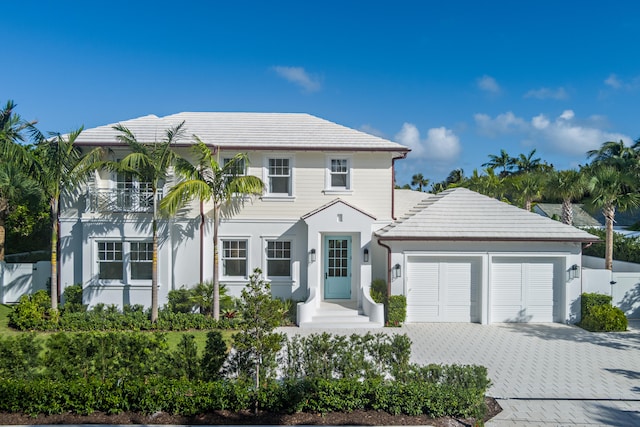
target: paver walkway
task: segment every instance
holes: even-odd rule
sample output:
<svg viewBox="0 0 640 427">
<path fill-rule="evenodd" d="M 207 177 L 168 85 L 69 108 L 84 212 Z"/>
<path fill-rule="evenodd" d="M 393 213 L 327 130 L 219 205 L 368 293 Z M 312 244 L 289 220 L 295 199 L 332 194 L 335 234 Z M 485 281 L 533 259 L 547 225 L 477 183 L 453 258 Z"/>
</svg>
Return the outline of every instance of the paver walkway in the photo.
<svg viewBox="0 0 640 427">
<path fill-rule="evenodd" d="M 595 334 L 576 327 L 557 324 L 499 324 L 487 325 L 442 323 L 406 325 L 398 329 L 384 329 L 388 333 L 406 333 L 412 340 L 412 361 L 420 364 L 435 363 L 477 364 L 486 366 L 493 384 L 487 394 L 498 399 L 504 410 L 487 425 L 495 426 L 538 425 L 595 425 L 640 426 L 640 329 L 632 322 L 633 330 L 623 333 Z M 290 328 L 286 332 L 305 334 L 323 332 L 346 334 L 365 332 L 356 330 L 325 331 Z"/>
</svg>

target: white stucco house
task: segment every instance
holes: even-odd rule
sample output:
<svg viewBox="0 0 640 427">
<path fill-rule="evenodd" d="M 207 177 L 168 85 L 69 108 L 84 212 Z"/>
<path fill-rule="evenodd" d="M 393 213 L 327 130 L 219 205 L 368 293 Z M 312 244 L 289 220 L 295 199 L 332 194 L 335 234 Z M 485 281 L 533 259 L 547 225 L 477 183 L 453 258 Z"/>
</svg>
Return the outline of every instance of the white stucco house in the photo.
<svg viewBox="0 0 640 427">
<path fill-rule="evenodd" d="M 249 154 L 245 173 L 260 177 L 267 186 L 263 195 L 244 199 L 220 224 L 220 281 L 237 296 L 255 267 L 261 268 L 276 297 L 298 299 L 298 323 L 305 328 L 319 325 L 378 327 L 383 325 L 383 307 L 373 302 L 368 294 L 372 279 L 386 279 L 393 294 L 406 294 L 408 303 L 408 322 L 563 322 L 576 320 L 576 304 L 580 291 L 575 271 L 580 271 L 582 244 L 598 239 L 585 232 L 464 189 L 449 190 L 436 195 L 394 189 L 394 165 L 410 153 L 405 146 L 306 114 L 246 113 L 181 113 L 164 117 L 148 116 L 120 122 L 135 134 L 139 142 L 152 143 L 161 139 L 167 129 L 184 121 L 188 137 L 176 143 L 175 150 L 188 159 L 193 134 L 199 136 L 223 161 L 240 152 Z M 65 202 L 60 224 L 60 288 L 81 282 L 85 304 L 151 304 L 151 203 L 148 184 L 104 171 L 96 171 L 86 186 Z M 213 278 L 211 206 L 203 205 L 205 220 L 201 222 L 199 202 L 194 202 L 175 217 L 161 220 L 158 271 L 160 305 L 166 302 L 168 291 Z M 83 149 L 102 146 L 111 160 L 123 158 L 128 148 L 119 142 L 112 124 L 83 131 L 75 142 Z M 175 182 L 173 177 L 164 184 L 163 193 Z"/>
</svg>

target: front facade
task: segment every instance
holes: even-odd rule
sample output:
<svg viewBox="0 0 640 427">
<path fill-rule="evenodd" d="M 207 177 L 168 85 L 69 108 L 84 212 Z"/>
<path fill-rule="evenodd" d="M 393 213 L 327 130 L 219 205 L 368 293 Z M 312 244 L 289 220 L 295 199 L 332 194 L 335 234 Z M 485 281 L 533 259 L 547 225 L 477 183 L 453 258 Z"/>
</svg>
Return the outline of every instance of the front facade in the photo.
<svg viewBox="0 0 640 427">
<path fill-rule="evenodd" d="M 581 244 L 594 238 L 570 226 L 558 232 L 555 221 L 511 207 L 506 211 L 499 209 L 497 223 L 506 226 L 515 217 L 532 215 L 545 223 L 525 224 L 537 232 L 515 237 L 508 231 L 473 235 L 488 224 L 437 209 L 450 203 L 478 205 L 477 197 L 492 200 L 463 189 L 439 196 L 394 190 L 394 164 L 410 151 L 402 145 L 305 114 L 223 113 L 181 113 L 165 117 L 148 116 L 122 122 L 143 144 L 161 140 L 166 130 L 184 121 L 187 135 L 197 135 L 224 162 L 240 152 L 249 155 L 243 173 L 260 177 L 266 186 L 261 196 L 235 198 L 224 210 L 218 237 L 220 281 L 234 297 L 239 295 L 255 267 L 261 269 L 276 297 L 298 301 L 298 321 L 301 326 L 325 325 L 346 326 L 356 318 L 364 328 L 383 326 L 384 309 L 370 299 L 369 290 L 372 279 L 387 280 L 392 293 L 407 295 L 409 322 L 454 321 L 486 323 L 509 321 L 560 322 L 573 320 L 577 281 L 565 281 L 565 270 L 580 263 Z M 149 184 L 106 171 L 96 171 L 87 184 L 63 203 L 59 263 L 61 288 L 81 282 L 85 304 L 151 304 L 152 198 Z M 166 302 L 169 291 L 213 279 L 212 205 L 194 201 L 174 217 L 159 221 L 158 279 L 160 306 Z M 85 130 L 75 142 L 84 149 L 101 146 L 110 160 L 122 159 L 128 148 L 118 141 L 116 131 L 111 125 Z M 177 142 L 174 149 L 189 160 L 193 141 L 190 136 Z M 343 318 L 345 311 L 327 311 L 327 305 L 350 309 L 357 316 Z M 160 191 L 165 194 L 178 179 L 171 175 Z M 432 231 L 457 229 L 451 236 Z"/>
</svg>

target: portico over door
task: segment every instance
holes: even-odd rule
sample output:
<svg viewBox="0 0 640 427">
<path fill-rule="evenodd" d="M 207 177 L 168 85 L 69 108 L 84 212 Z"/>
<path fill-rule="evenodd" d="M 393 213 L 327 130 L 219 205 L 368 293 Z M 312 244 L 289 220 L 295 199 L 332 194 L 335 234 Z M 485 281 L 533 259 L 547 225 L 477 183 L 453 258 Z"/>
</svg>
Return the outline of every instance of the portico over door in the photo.
<svg viewBox="0 0 640 427">
<path fill-rule="evenodd" d="M 351 299 L 351 236 L 324 236 L 324 299 Z"/>
</svg>

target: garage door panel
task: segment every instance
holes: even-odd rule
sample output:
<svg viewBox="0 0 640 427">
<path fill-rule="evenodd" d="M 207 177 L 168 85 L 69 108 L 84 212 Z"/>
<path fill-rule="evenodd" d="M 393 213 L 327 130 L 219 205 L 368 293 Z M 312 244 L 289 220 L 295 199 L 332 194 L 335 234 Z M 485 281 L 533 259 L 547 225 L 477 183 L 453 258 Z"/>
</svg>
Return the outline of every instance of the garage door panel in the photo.
<svg viewBox="0 0 640 427">
<path fill-rule="evenodd" d="M 478 297 L 472 294 L 477 291 L 477 284 L 480 280 L 473 276 L 479 274 L 480 262 L 468 259 L 439 257 L 409 257 L 407 267 L 407 283 L 408 287 L 407 300 L 407 322 L 460 322 L 479 321 L 479 310 L 471 306 L 473 301 L 478 301 Z"/>
<path fill-rule="evenodd" d="M 554 262 L 548 259 L 544 260 L 534 260 L 519 258 L 505 260 L 495 260 L 492 265 L 491 284 L 491 322 L 553 322 L 554 295 Z"/>
</svg>

